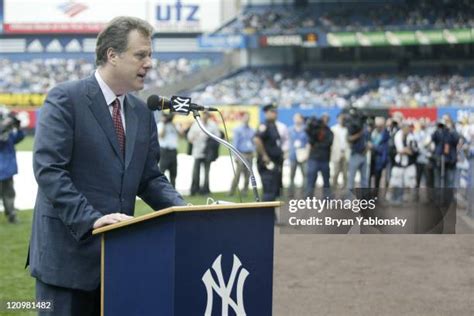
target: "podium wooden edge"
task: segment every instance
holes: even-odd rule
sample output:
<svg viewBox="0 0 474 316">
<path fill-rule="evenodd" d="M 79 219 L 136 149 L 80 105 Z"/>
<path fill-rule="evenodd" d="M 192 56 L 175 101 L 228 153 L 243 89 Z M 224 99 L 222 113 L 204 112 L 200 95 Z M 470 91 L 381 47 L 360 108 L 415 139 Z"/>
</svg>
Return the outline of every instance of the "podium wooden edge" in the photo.
<svg viewBox="0 0 474 316">
<path fill-rule="evenodd" d="M 207 211 L 214 211 L 234 209 L 264 207 L 262 208 L 278 207 L 284 204 L 280 201 L 272 201 L 270 202 L 261 202 L 243 203 L 221 204 L 204 205 L 182 206 L 177 206 L 171 207 L 158 211 L 147 214 L 125 221 L 95 229 L 92 233 L 94 235 L 100 234 L 123 227 L 127 226 L 161 216 L 176 212 L 180 212 Z"/>
<path fill-rule="evenodd" d="M 102 234 L 101 239 L 101 281 L 100 290 L 101 294 L 100 303 L 100 315 L 104 316 L 105 310 L 104 292 L 105 288 L 104 282 L 105 262 L 105 234 L 102 233 L 151 219 L 175 212 L 185 212 L 200 211 L 204 210 L 208 211 L 210 210 L 215 211 L 242 208 L 249 208 L 264 207 L 266 208 L 282 206 L 284 203 L 280 201 L 274 201 L 270 202 L 263 202 L 241 203 L 228 204 L 206 205 L 180 206 L 172 207 L 157 211 L 126 221 L 110 225 L 93 230 L 93 234 Z"/>
</svg>

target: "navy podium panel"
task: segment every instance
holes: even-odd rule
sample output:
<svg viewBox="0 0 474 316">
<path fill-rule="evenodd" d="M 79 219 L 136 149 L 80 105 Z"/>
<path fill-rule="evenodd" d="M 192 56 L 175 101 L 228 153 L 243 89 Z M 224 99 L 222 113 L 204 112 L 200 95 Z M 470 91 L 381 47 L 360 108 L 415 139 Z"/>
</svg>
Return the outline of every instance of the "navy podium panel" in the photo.
<svg viewBox="0 0 474 316">
<path fill-rule="evenodd" d="M 104 233 L 103 309 L 104 315 L 147 315 L 272 315 L 272 293 L 274 218 L 273 208 L 249 208 L 211 211 L 175 212 Z"/>
</svg>

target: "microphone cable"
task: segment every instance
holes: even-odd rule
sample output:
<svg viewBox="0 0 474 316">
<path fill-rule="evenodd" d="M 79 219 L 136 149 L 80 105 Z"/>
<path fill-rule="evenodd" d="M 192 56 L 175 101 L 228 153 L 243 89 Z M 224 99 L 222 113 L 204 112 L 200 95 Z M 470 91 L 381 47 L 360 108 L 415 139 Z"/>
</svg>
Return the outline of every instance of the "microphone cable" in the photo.
<svg viewBox="0 0 474 316">
<path fill-rule="evenodd" d="M 225 140 L 228 142 L 230 142 L 228 136 L 226 124 L 223 116 L 220 110 L 218 108 L 217 111 L 219 114 L 223 123 Z M 227 148 L 229 153 L 232 169 L 234 176 L 234 180 L 236 176 L 237 176 L 233 160 L 232 151 L 228 148 Z M 237 179 L 237 184 L 236 188 L 238 195 L 238 197 L 241 204 L 242 202 L 242 198 L 240 189 L 239 185 L 240 181 L 240 176 L 239 174 L 239 179 Z M 249 181 L 248 178 L 247 181 Z"/>
</svg>

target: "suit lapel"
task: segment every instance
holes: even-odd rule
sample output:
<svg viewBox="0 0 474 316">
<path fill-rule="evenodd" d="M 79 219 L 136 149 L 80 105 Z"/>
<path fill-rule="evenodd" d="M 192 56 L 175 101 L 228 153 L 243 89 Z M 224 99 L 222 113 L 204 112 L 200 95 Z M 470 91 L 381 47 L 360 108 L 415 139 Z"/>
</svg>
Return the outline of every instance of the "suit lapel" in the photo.
<svg viewBox="0 0 474 316">
<path fill-rule="evenodd" d="M 131 99 L 126 96 L 124 100 L 125 119 L 126 125 L 126 132 L 125 165 L 125 169 L 127 168 L 131 161 L 134 149 L 136 138 L 137 131 L 138 127 L 138 118 L 135 112 L 135 104 L 131 100 Z"/>
<path fill-rule="evenodd" d="M 123 164 L 124 162 L 119 146 L 111 115 L 103 95 L 97 82 L 94 76 L 92 76 L 87 80 L 88 88 L 88 96 L 90 101 L 88 105 L 96 119 L 99 125 L 100 125 L 108 139 L 114 151 L 122 163 Z"/>
</svg>

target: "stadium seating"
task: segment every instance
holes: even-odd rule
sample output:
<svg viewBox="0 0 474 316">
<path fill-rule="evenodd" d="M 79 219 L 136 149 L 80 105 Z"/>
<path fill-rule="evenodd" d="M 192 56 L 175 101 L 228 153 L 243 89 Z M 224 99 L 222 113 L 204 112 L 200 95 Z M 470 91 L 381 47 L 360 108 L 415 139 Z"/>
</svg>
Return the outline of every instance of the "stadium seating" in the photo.
<svg viewBox="0 0 474 316">
<path fill-rule="evenodd" d="M 16 61 L 0 58 L 0 93 L 45 93 L 59 82 L 83 78 L 91 74 L 95 68 L 94 61 L 83 59 L 51 58 L 47 58 Z M 154 87 L 158 87 L 178 81 L 182 78 L 204 67 L 211 65 L 213 60 L 206 58 L 190 59 L 180 58 L 166 61 L 159 61 L 153 58 L 153 67 L 146 78 L 145 89 Z"/>
<path fill-rule="evenodd" d="M 290 5 L 254 6 L 244 9 L 239 16 L 216 31 L 215 34 L 251 34 L 257 32 L 265 34 L 278 34 L 302 32 L 317 28 L 329 31 L 345 31 L 402 28 L 409 28 L 470 27 L 474 26 L 474 8 L 471 0 L 449 0 L 443 1 L 423 0 L 421 1 L 411 1 L 347 2 L 342 6 L 338 3 L 323 3 L 297 7 Z"/>
<path fill-rule="evenodd" d="M 474 77 L 464 77 L 457 75 L 396 75 L 392 74 L 378 75 L 372 74 L 323 76 L 310 72 L 294 75 L 277 70 L 257 69 L 243 71 L 214 84 L 208 86 L 203 90 L 191 93 L 194 102 L 205 104 L 263 104 L 274 102 L 283 107 L 301 106 L 306 107 L 343 107 L 351 104 L 358 107 L 424 107 L 447 106 L 474 106 Z"/>
<path fill-rule="evenodd" d="M 360 107 L 393 107 L 474 106 L 474 76 L 463 77 L 458 75 L 404 75 L 386 74 L 330 75 L 310 71 L 296 74 L 279 69 L 262 69 L 245 70 L 215 83 L 208 85 L 202 90 L 190 93 L 195 102 L 205 104 L 264 104 L 274 102 L 283 107 L 301 106 L 306 107 L 343 107 L 350 104 Z M 0 59 L 0 93 L 45 93 L 53 86 L 60 82 L 82 78 L 92 73 L 95 68 L 93 62 L 82 59 L 37 59 L 26 61 L 11 61 L 7 59 Z M 191 60 L 183 58 L 161 62 L 154 60 L 154 66 L 147 77 L 146 88 L 159 87 L 178 81 L 184 77 L 212 63 L 210 59 L 201 59 Z"/>
</svg>

